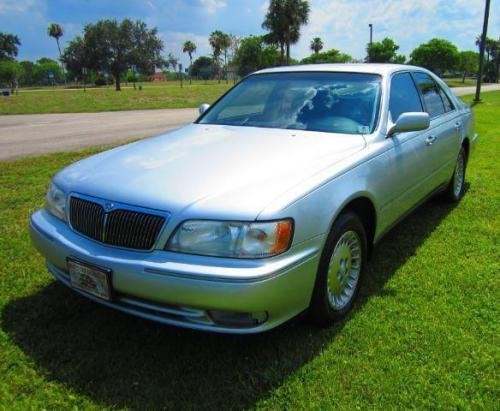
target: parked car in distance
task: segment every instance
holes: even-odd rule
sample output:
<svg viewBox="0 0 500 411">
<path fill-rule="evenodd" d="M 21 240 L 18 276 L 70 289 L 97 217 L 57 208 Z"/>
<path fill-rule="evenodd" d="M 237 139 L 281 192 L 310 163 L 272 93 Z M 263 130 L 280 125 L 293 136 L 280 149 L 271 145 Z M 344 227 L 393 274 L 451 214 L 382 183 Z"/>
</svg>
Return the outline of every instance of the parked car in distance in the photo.
<svg viewBox="0 0 500 411">
<path fill-rule="evenodd" d="M 345 315 L 352 307 L 374 245 L 397 222 L 433 194 L 441 191 L 450 201 L 459 201 L 464 193 L 465 170 L 476 140 L 471 109 L 456 97 L 438 77 L 423 68 L 401 65 L 357 64 L 326 64 L 264 69 L 245 78 L 210 107 L 203 104 L 198 120 L 176 131 L 102 152 L 65 168 L 54 177 L 47 192 L 46 207 L 32 214 L 30 225 L 32 242 L 45 257 L 49 271 L 61 282 L 97 302 L 143 318 L 184 327 L 227 333 L 255 333 L 270 329 L 307 310 L 313 321 L 326 325 Z"/>
</svg>

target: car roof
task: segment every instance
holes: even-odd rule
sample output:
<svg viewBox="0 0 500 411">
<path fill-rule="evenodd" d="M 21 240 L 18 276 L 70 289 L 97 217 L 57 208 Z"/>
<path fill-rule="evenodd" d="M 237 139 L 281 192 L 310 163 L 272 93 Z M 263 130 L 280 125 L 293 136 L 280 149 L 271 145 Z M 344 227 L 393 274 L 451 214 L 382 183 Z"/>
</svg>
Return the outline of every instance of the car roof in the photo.
<svg viewBox="0 0 500 411">
<path fill-rule="evenodd" d="M 342 72 L 365 73 L 379 74 L 380 75 L 385 76 L 397 71 L 408 70 L 417 70 L 428 71 L 420 67 L 408 65 L 398 64 L 363 63 L 342 63 L 338 64 L 317 64 L 299 65 L 285 66 L 263 69 L 252 74 L 272 73 L 289 72 L 302 72 L 306 71 L 317 72 Z"/>
</svg>

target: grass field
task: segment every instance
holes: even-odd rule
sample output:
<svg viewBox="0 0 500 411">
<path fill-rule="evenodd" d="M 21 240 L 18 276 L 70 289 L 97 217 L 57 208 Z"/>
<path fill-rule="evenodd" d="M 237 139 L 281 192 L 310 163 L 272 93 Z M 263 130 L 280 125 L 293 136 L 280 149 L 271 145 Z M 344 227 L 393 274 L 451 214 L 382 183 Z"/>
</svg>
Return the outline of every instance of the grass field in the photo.
<svg viewBox="0 0 500 411">
<path fill-rule="evenodd" d="M 175 108 L 197 107 L 203 103 L 212 103 L 233 84 L 223 82 L 219 83 L 211 81 L 207 84 L 201 81 L 195 81 L 192 85 L 184 81 L 182 89 L 179 82 L 171 81 L 169 82 L 143 83 L 141 91 L 130 86 L 124 86 L 121 92 L 116 92 L 113 86 L 87 89 L 74 89 L 48 88 L 33 90 L 21 90 L 18 95 L 14 95 L 7 97 L 0 96 L 0 114 L 62 113 L 67 112 L 90 112 L 144 109 Z"/>
<path fill-rule="evenodd" d="M 27 221 L 30 213 L 41 206 L 49 179 L 59 168 L 100 149 L 0 163 L 0 409 L 100 409 L 105 408 L 158 409 L 353 409 L 435 408 L 456 409 L 498 409 L 500 395 L 499 260 L 498 238 L 500 225 L 499 219 L 500 91 L 483 95 L 484 102 L 475 107 L 480 142 L 467 170 L 468 192 L 456 208 L 434 200 L 421 207 L 388 235 L 378 246 L 359 300 L 350 316 L 330 329 L 317 329 L 303 322 L 289 324 L 266 334 L 248 337 L 236 337 L 206 334 L 167 327 L 130 317 L 87 301 L 54 281 L 46 271 L 43 260 L 31 247 L 27 231 Z"/>
<path fill-rule="evenodd" d="M 475 86 L 476 84 L 476 79 L 470 78 L 466 78 L 464 82 L 463 83 L 462 78 L 446 78 L 442 80 L 444 80 L 448 86 L 453 87 L 460 87 Z"/>
<path fill-rule="evenodd" d="M 59 87 L 55 88 L 21 89 L 18 95 L 7 97 L 0 96 L 0 114 L 66 113 L 110 111 L 142 109 L 177 108 L 197 107 L 203 103 L 212 103 L 234 83 L 210 81 L 206 84 L 202 81 L 195 81 L 190 85 L 185 81 L 181 89 L 178 81 L 168 81 L 170 82 L 142 83 L 143 90 L 134 89 L 129 85 L 123 84 L 122 92 L 116 92 L 113 86 L 87 89 L 66 89 Z M 452 87 L 459 87 L 475 85 L 475 81 L 467 78 L 464 84 L 461 78 L 444 80 Z"/>
</svg>

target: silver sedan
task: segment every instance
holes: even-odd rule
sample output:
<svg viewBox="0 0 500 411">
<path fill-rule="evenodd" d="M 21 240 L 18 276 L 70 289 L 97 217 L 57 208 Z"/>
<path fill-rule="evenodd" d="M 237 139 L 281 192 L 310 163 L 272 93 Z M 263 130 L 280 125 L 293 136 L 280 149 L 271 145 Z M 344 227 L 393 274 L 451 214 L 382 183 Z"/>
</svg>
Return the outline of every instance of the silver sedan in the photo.
<svg viewBox="0 0 500 411">
<path fill-rule="evenodd" d="M 409 66 L 360 64 L 295 66 L 264 70 L 248 76 L 211 106 L 200 106 L 200 117 L 192 124 L 170 133 L 113 149 L 78 162 L 57 173 L 50 185 L 44 208 L 32 214 L 30 224 L 33 245 L 46 257 L 48 269 L 59 281 L 92 300 L 134 315 L 177 326 L 228 333 L 255 333 L 270 329 L 306 311 L 314 322 L 328 325 L 351 310 L 373 247 L 389 229 L 428 197 L 440 192 L 451 201 L 459 201 L 464 193 L 465 169 L 476 141 L 471 109 L 452 94 L 439 78 L 422 68 Z"/>
</svg>

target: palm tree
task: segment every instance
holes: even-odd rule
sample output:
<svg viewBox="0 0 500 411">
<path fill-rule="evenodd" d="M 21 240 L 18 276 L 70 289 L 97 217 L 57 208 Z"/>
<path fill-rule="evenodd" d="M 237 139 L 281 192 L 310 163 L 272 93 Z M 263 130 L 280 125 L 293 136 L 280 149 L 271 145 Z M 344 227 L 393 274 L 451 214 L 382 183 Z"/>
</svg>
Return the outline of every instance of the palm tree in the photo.
<svg viewBox="0 0 500 411">
<path fill-rule="evenodd" d="M 264 37 L 264 41 L 269 44 L 278 46 L 280 50 L 280 65 L 285 64 L 285 38 L 284 31 L 285 33 L 284 8 L 284 0 L 271 0 L 263 23 L 261 27 L 269 31 Z"/>
<path fill-rule="evenodd" d="M 191 76 L 192 56 L 194 52 L 195 54 L 197 48 L 194 42 L 188 40 L 184 42 L 183 47 L 183 51 L 184 53 L 188 53 L 190 61 L 189 74 L 189 81 L 191 85 Z"/>
<path fill-rule="evenodd" d="M 224 54 L 224 76 L 225 74 L 226 83 L 228 82 L 227 73 L 227 55 L 228 51 L 231 46 L 231 36 L 223 32 L 220 41 L 221 48 Z"/>
<path fill-rule="evenodd" d="M 321 39 L 322 38 L 316 37 L 312 39 L 310 43 L 310 49 L 316 54 L 318 54 L 320 50 L 324 49 L 323 48 L 323 43 Z"/>
<path fill-rule="evenodd" d="M 495 48 L 495 40 L 487 37 L 485 40 L 484 50 L 487 54 L 487 58 L 486 62 L 489 63 L 491 55 Z M 481 36 L 478 36 L 475 42 L 476 46 L 480 47 L 481 45 Z"/>
<path fill-rule="evenodd" d="M 218 78 L 219 83 L 220 81 L 220 56 L 224 47 L 226 34 L 218 30 L 212 32 L 209 38 L 209 43 L 212 48 L 214 61 L 217 72 Z"/>
<path fill-rule="evenodd" d="M 59 53 L 60 59 L 61 60 L 62 56 L 59 39 L 63 36 L 64 32 L 62 26 L 56 23 L 50 23 L 47 29 L 47 33 L 48 35 L 56 40 Z M 67 80 L 65 78 L 64 67 L 61 61 L 61 65 L 65 81 Z"/>
<path fill-rule="evenodd" d="M 290 64 L 290 45 L 297 43 L 300 37 L 300 27 L 308 23 L 310 8 L 308 0 L 271 0 L 262 27 L 270 31 L 270 33 L 266 35 L 265 40 L 272 44 L 276 44 L 280 46 L 281 54 L 283 61 L 284 47 L 286 50 L 286 64 Z"/>
</svg>

